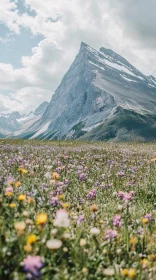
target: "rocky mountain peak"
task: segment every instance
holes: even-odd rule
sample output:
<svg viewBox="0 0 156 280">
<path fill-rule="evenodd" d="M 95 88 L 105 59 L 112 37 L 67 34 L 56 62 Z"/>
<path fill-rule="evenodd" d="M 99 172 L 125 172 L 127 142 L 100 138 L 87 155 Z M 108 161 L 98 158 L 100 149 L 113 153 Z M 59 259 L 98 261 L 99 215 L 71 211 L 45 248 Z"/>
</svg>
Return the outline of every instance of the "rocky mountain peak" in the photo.
<svg viewBox="0 0 156 280">
<path fill-rule="evenodd" d="M 148 137 L 153 137 L 156 135 L 156 129 L 153 127 L 154 119 L 153 115 L 156 115 L 156 83 L 154 77 L 148 77 L 143 74 L 132 65 L 124 58 L 112 50 L 102 47 L 99 51 L 82 42 L 78 54 L 56 90 L 43 116 L 28 129 L 27 133 L 21 134 L 21 137 L 33 138 L 46 139 L 72 139 L 84 137 L 91 139 L 108 139 L 118 137 L 118 130 L 123 129 L 125 135 L 129 135 L 127 131 L 134 129 L 140 137 L 147 137 L 144 133 L 144 123 L 149 128 L 149 121 L 151 120 Z"/>
</svg>

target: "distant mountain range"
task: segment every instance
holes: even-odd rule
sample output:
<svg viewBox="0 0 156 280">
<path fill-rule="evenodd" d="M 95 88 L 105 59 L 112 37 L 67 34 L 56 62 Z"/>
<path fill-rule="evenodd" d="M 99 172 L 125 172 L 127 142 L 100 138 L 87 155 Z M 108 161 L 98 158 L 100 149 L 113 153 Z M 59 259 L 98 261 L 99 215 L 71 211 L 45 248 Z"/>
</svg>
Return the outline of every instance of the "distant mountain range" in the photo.
<svg viewBox="0 0 156 280">
<path fill-rule="evenodd" d="M 81 43 L 80 51 L 52 97 L 51 101 L 45 110 L 42 116 L 35 120 L 29 126 L 14 133 L 12 137 L 36 139 L 78 139 L 101 140 L 130 141 L 130 140 L 147 141 L 152 141 L 156 139 L 156 78 L 152 76 L 147 76 L 143 74 L 133 66 L 124 58 L 113 51 L 103 47 L 98 51 L 92 48 L 85 43 Z M 16 118 L 14 127 L 20 123 Z"/>
<path fill-rule="evenodd" d="M 7 137 L 9 134 L 9 137 L 15 137 L 19 135 L 24 131 L 28 129 L 32 124 L 41 118 L 47 107 L 49 103 L 48 102 L 44 102 L 33 112 L 31 112 L 27 115 L 22 115 L 18 112 L 15 111 L 15 112 L 8 114 L 1 114 L 0 117 L 0 137 L 3 138 Z"/>
</svg>

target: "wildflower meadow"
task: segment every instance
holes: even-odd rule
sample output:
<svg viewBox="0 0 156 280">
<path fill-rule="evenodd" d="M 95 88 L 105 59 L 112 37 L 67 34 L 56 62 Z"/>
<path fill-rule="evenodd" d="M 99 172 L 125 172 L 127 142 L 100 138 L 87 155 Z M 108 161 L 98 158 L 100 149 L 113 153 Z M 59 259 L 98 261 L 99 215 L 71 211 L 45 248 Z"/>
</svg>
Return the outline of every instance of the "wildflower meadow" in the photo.
<svg viewBox="0 0 156 280">
<path fill-rule="evenodd" d="M 99 280 L 103 279 L 118 280 L 126 279 L 147 280 L 156 280 L 156 144 L 94 143 L 68 141 L 60 142 L 36 141 L 0 140 L 0 175 L 1 179 L 0 194 L 0 280 L 21 280 L 28 279 L 59 280 Z"/>
</svg>

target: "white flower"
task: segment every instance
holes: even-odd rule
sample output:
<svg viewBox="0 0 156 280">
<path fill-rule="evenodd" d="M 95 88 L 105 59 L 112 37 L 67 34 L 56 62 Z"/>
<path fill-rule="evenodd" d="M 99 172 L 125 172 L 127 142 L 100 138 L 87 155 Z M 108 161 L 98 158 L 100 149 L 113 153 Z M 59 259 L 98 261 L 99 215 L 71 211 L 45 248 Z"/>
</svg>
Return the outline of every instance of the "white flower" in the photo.
<svg viewBox="0 0 156 280">
<path fill-rule="evenodd" d="M 46 244 L 49 249 L 54 250 L 59 249 L 62 245 L 62 241 L 61 241 L 57 239 L 53 239 L 48 241 L 47 242 Z"/>
<path fill-rule="evenodd" d="M 47 179 L 51 179 L 51 177 L 52 177 L 50 172 L 46 172 L 44 175 L 45 178 Z"/>
<path fill-rule="evenodd" d="M 61 209 L 56 212 L 56 216 L 54 222 L 54 226 L 58 227 L 62 227 L 66 228 L 70 226 L 70 220 L 68 216 L 68 212 L 64 209 Z"/>
<path fill-rule="evenodd" d="M 63 252 L 68 252 L 68 248 L 66 247 L 64 247 L 63 250 Z"/>
<path fill-rule="evenodd" d="M 80 246 L 85 246 L 87 242 L 86 243 L 86 239 L 80 239 Z"/>
<path fill-rule="evenodd" d="M 28 217 L 29 216 L 29 212 L 27 211 L 23 211 L 23 216 Z"/>
<path fill-rule="evenodd" d="M 91 228 L 90 233 L 93 235 L 99 235 L 100 234 L 100 230 L 97 228 Z"/>
<path fill-rule="evenodd" d="M 114 274 L 114 269 L 112 268 L 108 268 L 104 269 L 103 273 L 108 276 L 113 276 Z"/>
<path fill-rule="evenodd" d="M 50 170 L 54 167 L 51 165 L 50 165 L 46 167 L 48 168 L 46 169 Z"/>
<path fill-rule="evenodd" d="M 63 236 L 64 236 L 65 239 L 70 239 L 71 238 L 71 234 L 70 233 L 66 233 L 66 231 Z"/>
<path fill-rule="evenodd" d="M 123 208 L 123 206 L 119 204 L 118 205 L 118 210 L 122 210 Z"/>
<path fill-rule="evenodd" d="M 58 230 L 54 228 L 54 229 L 51 230 L 51 234 L 54 235 L 56 235 L 58 231 Z"/>
</svg>

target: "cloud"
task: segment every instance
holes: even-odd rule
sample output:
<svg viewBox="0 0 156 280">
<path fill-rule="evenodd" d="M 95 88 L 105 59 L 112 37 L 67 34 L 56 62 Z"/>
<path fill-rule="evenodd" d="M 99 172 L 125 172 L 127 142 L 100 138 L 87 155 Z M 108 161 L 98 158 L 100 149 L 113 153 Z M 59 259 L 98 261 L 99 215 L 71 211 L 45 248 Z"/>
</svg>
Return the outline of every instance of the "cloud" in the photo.
<svg viewBox="0 0 156 280">
<path fill-rule="evenodd" d="M 0 21 L 6 25 L 10 30 L 16 33 L 19 33 L 20 31 L 20 27 L 18 23 L 18 15 L 17 6 L 15 0 L 14 2 L 9 0 L 1 0 L 0 7 Z"/>
<path fill-rule="evenodd" d="M 66 62 L 66 57 L 63 58 L 63 51 L 53 42 L 49 39 L 44 39 L 39 43 L 37 47 L 33 48 L 32 52 L 33 52 L 32 56 L 28 57 L 22 57 L 23 68 L 18 69 L 14 69 L 11 64 L 6 64 L 0 63 L 0 88 L 1 92 L 6 91 L 10 92 L 5 101 L 5 96 L 2 97 L 3 103 L 8 111 L 15 109 L 20 111 L 20 112 L 24 111 L 32 110 L 45 100 L 50 100 L 51 97 L 56 88 L 56 86 L 60 81 L 60 76 L 63 76 Z M 8 97 L 10 97 L 12 101 L 8 102 Z M 56 76 L 56 72 L 57 73 L 61 74 Z"/>
<path fill-rule="evenodd" d="M 150 48 L 154 49 L 156 46 L 156 39 L 155 41 L 156 33 L 156 18 L 155 14 L 156 8 L 156 1 L 154 0 L 125 0 L 127 1 L 119 0 L 110 0 L 109 5 L 115 7 L 114 12 L 115 19 L 122 28 L 125 36 L 128 36 L 132 38 L 135 38 L 140 46 L 141 47 Z"/>
<path fill-rule="evenodd" d="M 45 100 L 49 100 L 78 52 L 81 41 L 85 42 L 97 49 L 103 46 L 110 48 L 117 52 L 129 60 L 133 65 L 146 74 L 151 74 L 156 72 L 156 56 L 155 41 L 156 29 L 155 8 L 156 4 L 155 0 L 124 0 L 62 0 L 53 1 L 49 0 L 25 0 L 24 2 L 26 8 L 25 12 L 20 13 L 17 7 L 18 1 L 1 0 L 0 21 L 4 23 L 15 33 L 22 32 L 23 28 L 29 29 L 34 36 L 40 34 L 45 38 L 36 47 L 32 49 L 32 55 L 21 58 L 22 64 L 22 68 L 15 70 L 11 64 L 0 64 L 0 89 L 3 94 L 4 89 L 10 92 L 10 97 L 15 106 L 8 105 L 12 103 L 5 103 L 8 110 L 12 107 L 25 112 L 31 108 L 36 107 L 41 102 Z M 27 13 L 28 9 L 33 13 Z"/>
</svg>

